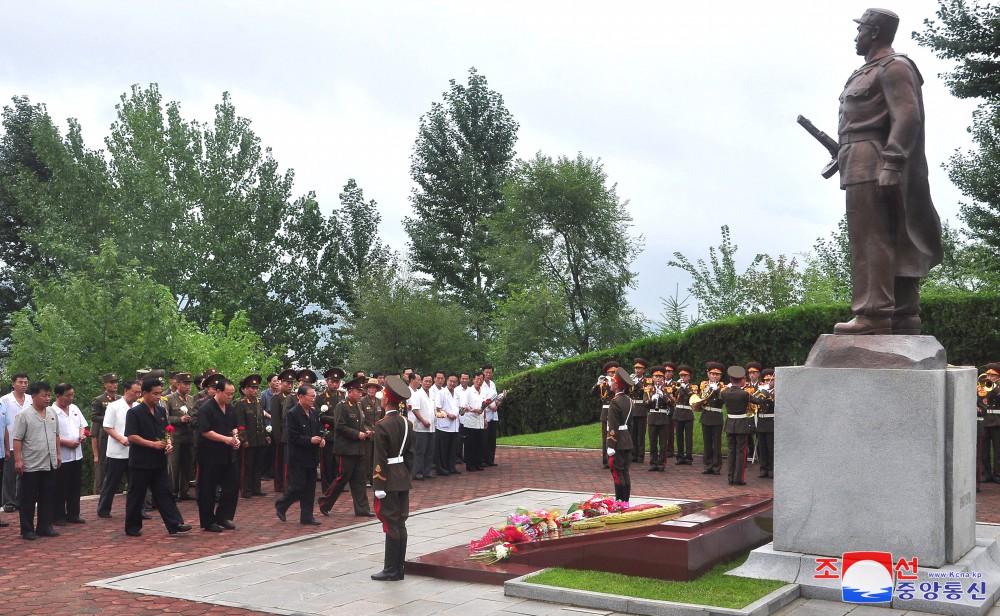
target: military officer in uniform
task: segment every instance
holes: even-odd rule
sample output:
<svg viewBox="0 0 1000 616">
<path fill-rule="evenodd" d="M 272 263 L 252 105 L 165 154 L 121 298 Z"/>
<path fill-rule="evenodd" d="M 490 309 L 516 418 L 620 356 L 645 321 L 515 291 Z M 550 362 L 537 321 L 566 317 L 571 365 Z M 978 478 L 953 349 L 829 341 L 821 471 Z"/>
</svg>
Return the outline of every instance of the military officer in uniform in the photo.
<svg viewBox="0 0 1000 616">
<path fill-rule="evenodd" d="M 103 427 L 103 422 L 107 406 L 119 398 L 117 393 L 118 379 L 116 373 L 107 373 L 100 378 L 105 391 L 93 400 L 91 406 L 91 418 L 90 441 L 94 456 L 94 493 L 99 495 L 107 465 L 107 446 L 108 436 Z M 0 439 L 4 428 L 0 427 Z"/>
<path fill-rule="evenodd" d="M 383 416 L 379 397 L 382 388 L 377 378 L 371 377 L 366 380 L 365 389 L 366 393 L 360 401 L 365 426 L 368 431 L 373 431 L 375 423 Z M 364 457 L 364 466 L 366 482 L 366 487 L 371 487 L 371 481 L 374 465 L 374 439 L 365 440 L 363 445 Z"/>
<path fill-rule="evenodd" d="M 763 396 L 764 400 L 759 406 L 756 416 L 757 443 L 760 462 L 760 471 L 759 476 L 762 478 L 773 477 L 774 453 L 774 426 L 775 386 L 774 369 L 768 368 L 761 371 L 762 383 L 757 389 L 757 393 Z"/>
<path fill-rule="evenodd" d="M 374 433 L 365 426 L 363 414 L 360 403 L 363 387 L 367 379 L 363 377 L 357 377 L 346 384 L 347 398 L 339 403 L 334 412 L 336 437 L 334 441 L 335 465 L 337 475 L 332 485 L 320 502 L 320 512 L 326 517 L 345 488 L 349 485 L 354 504 L 354 515 L 361 517 L 374 517 L 374 513 L 370 511 L 367 497 L 362 445 L 373 438 Z"/>
<path fill-rule="evenodd" d="M 265 451 L 270 440 L 266 430 L 264 414 L 258 394 L 263 378 L 258 374 L 252 374 L 245 377 L 240 383 L 241 396 L 233 405 L 238 427 L 242 427 L 241 433 L 240 470 L 242 497 L 247 498 L 264 495 L 261 484 L 261 476 L 263 471 Z"/>
<path fill-rule="evenodd" d="M 281 386 L 278 394 L 272 397 L 269 411 L 271 415 L 272 428 L 271 437 L 274 444 L 274 488 L 276 492 L 283 492 L 285 488 L 286 476 L 286 452 L 285 448 L 286 438 L 284 427 L 286 411 L 297 402 L 296 397 L 291 395 L 293 384 L 295 379 L 296 371 L 290 368 L 281 372 L 278 376 Z"/>
<path fill-rule="evenodd" d="M 167 411 L 169 424 L 174 428 L 172 438 L 173 450 L 168 458 L 171 493 L 175 500 L 192 500 L 188 493 L 191 470 L 194 463 L 194 447 L 196 438 L 197 416 L 194 406 L 194 398 L 189 394 L 193 378 L 190 373 L 180 372 L 175 375 L 176 391 L 169 395 L 163 403 Z"/>
<path fill-rule="evenodd" d="M 375 425 L 375 464 L 373 478 L 373 485 L 375 492 L 375 512 L 386 534 L 384 564 L 384 570 L 370 577 L 377 581 L 396 581 L 404 579 L 404 565 L 407 540 L 406 521 L 409 511 L 409 493 L 414 462 L 413 435 L 413 426 L 405 416 L 405 401 L 411 396 L 411 390 L 401 378 L 395 375 L 386 377 L 382 400 L 385 417 Z"/>
<path fill-rule="evenodd" d="M 694 412 L 690 404 L 690 397 L 699 393 L 698 385 L 691 383 L 692 369 L 689 365 L 682 364 L 677 367 L 678 381 L 675 386 L 675 404 L 673 416 L 676 440 L 676 465 L 693 465 L 693 434 Z"/>
<path fill-rule="evenodd" d="M 762 366 L 759 362 L 751 361 L 744 366 L 746 373 L 745 387 L 750 393 L 755 394 L 762 383 L 760 382 Z M 758 437 L 756 432 L 748 436 L 748 450 L 747 457 L 748 461 L 760 456 L 756 450 Z M 756 425 L 757 421 L 756 416 L 758 409 L 754 403 L 750 405 L 754 415 L 754 424 Z"/>
<path fill-rule="evenodd" d="M 896 14 L 883 9 L 867 9 L 859 20 L 855 42 L 857 54 L 865 57 L 865 63 L 850 76 L 840 97 L 838 162 L 841 188 L 845 190 L 848 239 L 851 251 L 852 309 L 855 319 L 835 326 L 835 334 L 920 334 L 919 280 L 942 261 L 941 223 L 930 196 L 925 148 L 925 118 L 921 89 L 923 80 L 914 62 L 891 47 L 900 20 Z"/>
<path fill-rule="evenodd" d="M 612 382 L 612 388 L 615 393 L 609 407 L 608 416 L 608 436 L 605 444 L 609 457 L 610 466 L 615 488 L 615 498 L 619 501 L 628 501 L 630 497 L 631 482 L 630 475 L 631 450 L 634 445 L 630 433 L 630 421 L 635 405 L 634 399 L 625 392 L 634 390 L 636 383 L 624 369 L 618 367 Z"/>
<path fill-rule="evenodd" d="M 652 389 L 652 378 L 645 374 L 650 362 L 642 358 L 635 358 L 633 363 L 634 371 L 632 378 L 634 384 L 629 394 L 634 401 L 630 428 L 632 439 L 632 449 L 631 454 L 633 462 L 641 463 L 645 460 L 646 433 L 648 413 L 645 403 L 647 392 Z"/>
<path fill-rule="evenodd" d="M 663 387 L 669 390 L 674 395 L 676 391 L 676 383 L 674 376 L 676 369 L 676 365 L 672 362 L 668 361 L 662 363 L 664 374 L 664 378 Z M 667 437 L 666 451 L 665 458 L 673 458 L 675 454 L 674 449 L 674 433 L 675 425 L 672 411 L 669 416 L 666 433 Z"/>
<path fill-rule="evenodd" d="M 982 410 L 984 417 L 982 424 L 984 431 L 984 456 L 982 462 L 985 474 L 984 482 L 1000 483 L 1000 382 L 1000 364 L 988 364 L 984 372 L 986 381 L 992 385 L 989 392 L 984 391 L 988 385 L 981 386 L 977 392 L 978 405 Z M 996 461 L 991 461 L 989 453 L 991 445 Z"/>
<path fill-rule="evenodd" d="M 603 367 L 602 372 L 592 390 L 591 394 L 600 398 L 602 405 L 600 414 L 601 434 L 601 442 L 604 443 L 607 439 L 607 414 L 610 402 L 614 394 L 609 383 L 614 377 L 615 372 L 619 365 L 618 361 L 609 361 Z M 602 447 L 602 456 L 603 468 L 609 468 L 607 451 L 606 447 Z"/>
<path fill-rule="evenodd" d="M 720 381 L 725 366 L 718 362 L 707 362 L 706 367 L 708 380 L 702 382 L 699 388 L 703 402 L 701 408 L 700 422 L 702 427 L 704 454 L 704 469 L 701 474 L 711 474 L 720 475 L 722 462 L 721 454 L 722 436 L 724 423 L 722 408 L 724 404 L 720 396 L 723 385 Z"/>
<path fill-rule="evenodd" d="M 326 444 L 321 453 L 320 477 L 321 481 L 321 489 L 324 494 L 328 492 L 336 479 L 337 473 L 335 466 L 334 451 L 333 447 L 335 439 L 335 418 L 334 413 L 339 403 L 345 399 L 344 393 L 341 389 L 341 383 L 346 374 L 341 367 L 333 367 L 325 372 L 326 390 L 317 396 L 315 405 L 319 414 L 322 434 L 325 435 Z"/>
<path fill-rule="evenodd" d="M 653 389 L 646 391 L 644 402 L 648 410 L 648 424 L 651 462 L 648 471 L 664 472 L 668 439 L 668 430 L 675 403 L 672 388 L 664 385 L 665 379 L 665 370 L 663 366 L 652 366 Z"/>
<path fill-rule="evenodd" d="M 731 383 L 721 391 L 720 397 L 728 412 L 725 424 L 728 447 L 728 476 L 730 485 L 746 485 L 745 476 L 745 469 L 747 461 L 748 436 L 754 432 L 754 420 L 749 408 L 751 404 L 759 404 L 763 402 L 763 398 L 749 391 L 746 387 L 746 369 L 741 366 L 730 366 L 726 372 Z"/>
</svg>

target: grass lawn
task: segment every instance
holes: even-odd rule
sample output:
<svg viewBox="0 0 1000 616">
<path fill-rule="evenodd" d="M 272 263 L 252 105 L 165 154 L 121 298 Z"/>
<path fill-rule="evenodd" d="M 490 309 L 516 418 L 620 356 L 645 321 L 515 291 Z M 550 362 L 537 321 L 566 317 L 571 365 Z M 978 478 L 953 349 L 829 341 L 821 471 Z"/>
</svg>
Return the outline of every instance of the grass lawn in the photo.
<svg viewBox="0 0 1000 616">
<path fill-rule="evenodd" d="M 506 445 L 540 447 L 558 447 L 600 449 L 602 444 L 601 439 L 600 423 L 596 423 L 548 432 L 500 437 L 497 444 Z M 701 426 L 696 423 L 693 428 L 693 447 L 694 453 L 699 454 L 703 453 Z M 723 456 L 726 456 L 726 440 L 723 436 Z M 649 448 L 647 444 L 647 453 Z"/>
<path fill-rule="evenodd" d="M 734 560 L 720 564 L 698 579 L 688 582 L 681 582 L 633 577 L 611 573 L 553 568 L 526 579 L 529 583 L 592 591 L 653 600 L 679 602 L 736 609 L 740 609 L 785 585 L 784 581 L 760 580 L 723 575 L 728 571 L 742 564 L 748 556 L 744 555 Z"/>
</svg>

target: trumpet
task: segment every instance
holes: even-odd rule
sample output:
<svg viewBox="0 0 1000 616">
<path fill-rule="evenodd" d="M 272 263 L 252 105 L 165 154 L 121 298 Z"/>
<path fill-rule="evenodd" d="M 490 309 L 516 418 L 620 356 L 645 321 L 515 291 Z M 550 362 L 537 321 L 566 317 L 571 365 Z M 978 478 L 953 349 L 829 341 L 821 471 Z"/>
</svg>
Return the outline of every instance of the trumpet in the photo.
<svg viewBox="0 0 1000 616">
<path fill-rule="evenodd" d="M 991 393 L 996 387 L 996 382 L 989 380 L 989 373 L 981 373 L 977 379 L 977 392 L 980 397 L 983 397 Z"/>
</svg>

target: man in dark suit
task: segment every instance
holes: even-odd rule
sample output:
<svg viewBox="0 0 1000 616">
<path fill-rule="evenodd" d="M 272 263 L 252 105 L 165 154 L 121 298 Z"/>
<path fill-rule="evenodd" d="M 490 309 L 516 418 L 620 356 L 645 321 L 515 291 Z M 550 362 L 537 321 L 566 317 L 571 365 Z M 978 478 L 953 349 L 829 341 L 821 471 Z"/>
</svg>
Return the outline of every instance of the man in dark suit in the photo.
<svg viewBox="0 0 1000 616">
<path fill-rule="evenodd" d="M 216 394 L 202 403 L 198 413 L 198 426 L 199 432 L 197 453 L 198 465 L 197 500 L 201 527 L 208 532 L 220 532 L 224 529 L 232 530 L 236 528 L 233 522 L 237 506 L 239 483 L 234 453 L 239 449 L 240 441 L 237 435 L 237 425 L 235 411 L 231 403 L 235 392 L 234 384 L 221 375 L 214 375 L 205 381 L 215 386 Z M 216 504 L 216 488 L 220 489 L 219 500 Z"/>
<path fill-rule="evenodd" d="M 313 513 L 317 477 L 316 472 L 320 453 L 326 442 L 320 434 L 320 422 L 318 414 L 313 407 L 316 399 L 315 389 L 309 383 L 302 383 L 296 391 L 297 403 L 291 407 L 285 417 L 285 428 L 287 439 L 287 472 L 288 482 L 284 494 L 275 503 L 277 517 L 284 523 L 288 508 L 297 500 L 300 504 L 300 523 L 304 525 L 320 525 Z"/>
</svg>

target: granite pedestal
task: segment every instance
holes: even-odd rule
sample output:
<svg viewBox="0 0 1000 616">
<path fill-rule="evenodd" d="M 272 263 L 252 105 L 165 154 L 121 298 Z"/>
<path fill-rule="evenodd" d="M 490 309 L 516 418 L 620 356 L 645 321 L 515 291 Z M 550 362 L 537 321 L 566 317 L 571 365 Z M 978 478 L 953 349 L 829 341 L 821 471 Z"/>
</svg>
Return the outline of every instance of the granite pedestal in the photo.
<svg viewBox="0 0 1000 616">
<path fill-rule="evenodd" d="M 894 559 L 918 557 L 920 571 L 965 563 L 983 565 L 997 547 L 980 544 L 977 551 L 975 519 L 976 375 L 975 368 L 947 366 L 943 347 L 931 336 L 821 336 L 804 366 L 776 368 L 774 519 L 774 543 L 754 551 L 736 574 L 808 583 L 815 572 L 815 557 L 841 557 L 845 552 L 869 550 L 891 552 Z M 922 609 L 911 602 L 901 608 Z M 816 588 L 825 588 L 821 580 L 815 580 Z M 811 594 L 804 585 L 803 597 Z"/>
</svg>

